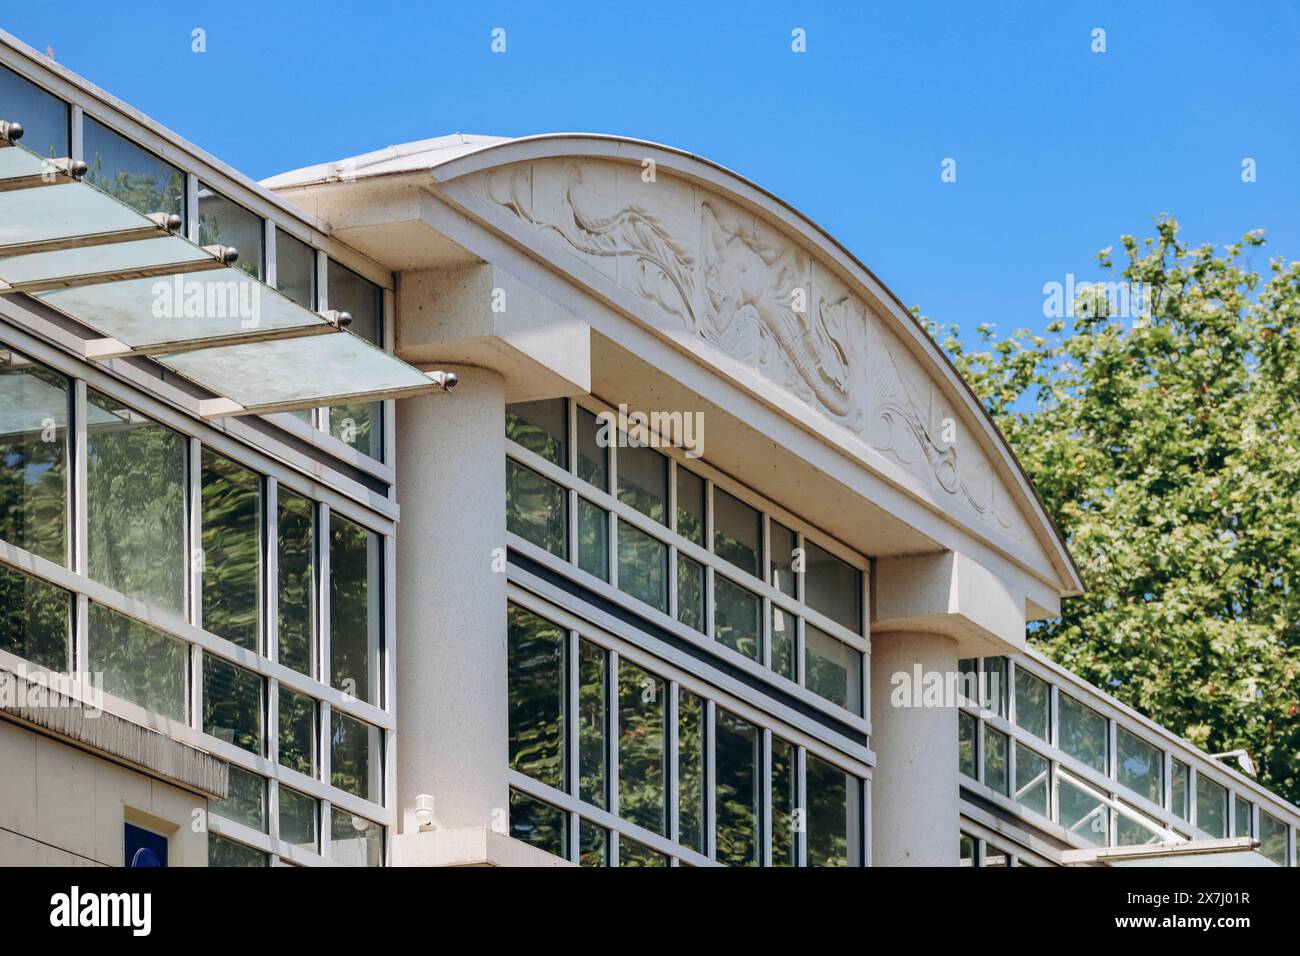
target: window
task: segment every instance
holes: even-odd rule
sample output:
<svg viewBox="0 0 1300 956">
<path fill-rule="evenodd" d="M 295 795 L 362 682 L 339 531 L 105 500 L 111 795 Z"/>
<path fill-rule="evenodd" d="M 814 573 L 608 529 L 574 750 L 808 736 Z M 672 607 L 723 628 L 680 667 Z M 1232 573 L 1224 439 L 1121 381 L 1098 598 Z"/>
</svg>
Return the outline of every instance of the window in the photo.
<svg viewBox="0 0 1300 956">
<path fill-rule="evenodd" d="M 512 459 L 506 459 L 507 525 L 509 531 L 561 558 L 568 557 L 566 507 L 567 495 L 561 486 Z"/>
<path fill-rule="evenodd" d="M 662 679 L 625 660 L 620 660 L 618 685 L 619 707 L 619 812 L 622 817 L 655 833 L 666 834 L 666 745 L 665 702 L 666 684 Z"/>
<path fill-rule="evenodd" d="M 1258 838 L 1260 842 L 1258 852 L 1279 866 L 1286 866 L 1288 862 L 1288 829 L 1285 823 L 1277 819 L 1261 809 L 1259 813 L 1259 833 Z"/>
<path fill-rule="evenodd" d="M 577 407 L 577 476 L 605 493 L 609 491 L 609 451 L 610 425 L 606 422 L 599 421 L 594 413 L 582 407 Z"/>
<path fill-rule="evenodd" d="M 977 779 L 977 768 L 975 752 L 975 738 L 977 731 L 977 718 L 968 713 L 958 712 L 959 730 L 959 772 L 972 779 Z"/>
<path fill-rule="evenodd" d="M 805 621 L 805 676 L 808 689 L 828 700 L 855 713 L 861 713 L 862 654 Z"/>
<path fill-rule="evenodd" d="M 166 868 L 168 864 L 168 842 L 166 836 L 145 829 L 125 821 L 123 827 L 124 866 L 128 868 Z"/>
<path fill-rule="evenodd" d="M 5 67 L 0 67 L 0 103 L 4 104 L 1 119 L 20 122 L 24 129 L 23 145 L 45 158 L 70 157 L 70 139 L 69 108 L 67 104 Z"/>
<path fill-rule="evenodd" d="M 668 609 L 667 578 L 668 546 L 620 518 L 618 524 L 618 587 L 626 593 L 666 613 Z"/>
<path fill-rule="evenodd" d="M 315 511 L 312 501 L 280 485 L 278 489 L 277 556 L 279 601 L 277 610 L 278 626 L 279 663 L 303 674 L 314 675 L 315 618 Z"/>
<path fill-rule="evenodd" d="M 578 563 L 580 568 L 604 581 L 609 581 L 609 517 L 608 512 L 584 498 L 578 497 Z"/>
<path fill-rule="evenodd" d="M 705 580 L 706 573 L 704 566 L 678 551 L 677 556 L 677 620 L 701 633 L 706 633 Z"/>
<path fill-rule="evenodd" d="M 351 814 L 336 805 L 332 811 L 331 834 L 333 859 L 345 865 L 361 867 L 382 867 L 384 860 L 384 830 L 379 824 L 360 816 Z"/>
<path fill-rule="evenodd" d="M 319 804 L 315 799 L 281 784 L 278 792 L 279 806 L 279 836 L 281 840 L 312 852 L 319 852 L 318 826 Z"/>
<path fill-rule="evenodd" d="M 226 742 L 259 755 L 264 753 L 264 713 L 265 681 L 261 676 L 208 653 L 203 653 L 203 694 L 204 702 L 203 731 Z"/>
<path fill-rule="evenodd" d="M 1238 795 L 1234 799 L 1234 836 L 1253 836 L 1252 815 L 1252 804 Z"/>
<path fill-rule="evenodd" d="M 1189 793 L 1189 766 L 1175 758 L 1171 758 L 1171 780 L 1170 784 L 1171 796 L 1170 810 L 1179 818 L 1186 821 L 1190 821 Z"/>
<path fill-rule="evenodd" d="M 762 602 L 759 597 L 720 574 L 714 575 L 715 623 L 714 634 L 718 642 L 756 661 L 761 660 L 762 644 Z"/>
<path fill-rule="evenodd" d="M 778 674 L 791 680 L 796 680 L 797 624 L 793 615 L 773 604 L 771 619 L 770 653 L 771 669 Z"/>
<path fill-rule="evenodd" d="M 382 801 L 381 734 L 379 729 L 335 710 L 331 712 L 331 785 L 374 803 Z"/>
<path fill-rule="evenodd" d="M 1158 831 L 1159 825 L 1122 801 L 1121 806 L 1130 813 L 1115 811 L 1116 831 L 1116 846 L 1133 846 L 1161 842 L 1164 838 Z"/>
<path fill-rule="evenodd" d="M 974 838 L 964 833 L 959 833 L 959 866 L 972 868 L 976 866 L 975 859 L 975 854 L 976 844 Z"/>
<path fill-rule="evenodd" d="M 567 814 L 559 808 L 512 788 L 510 792 L 510 831 L 512 836 L 557 856 L 567 857 Z"/>
<path fill-rule="evenodd" d="M 632 439 L 627 439 L 626 445 L 619 447 L 617 456 L 618 494 L 619 500 L 658 522 L 667 524 L 667 505 L 668 459 L 652 448 L 634 445 Z"/>
<path fill-rule="evenodd" d="M 1120 783 L 1158 805 L 1163 804 L 1163 752 L 1120 725 L 1117 729 L 1117 775 Z"/>
<path fill-rule="evenodd" d="M 1046 682 L 1017 667 L 1015 673 L 1016 724 L 1047 742 L 1050 735 L 1050 687 Z"/>
<path fill-rule="evenodd" d="M 999 793 L 1006 794 L 1008 790 L 1008 736 L 992 728 L 987 722 L 983 724 L 984 739 L 984 784 Z"/>
<path fill-rule="evenodd" d="M 104 673 L 104 691 L 178 722 L 186 722 L 187 680 L 189 649 L 187 644 L 93 603 L 89 606 L 88 629 L 88 671 Z"/>
<path fill-rule="evenodd" d="M 795 564 L 796 538 L 795 533 L 779 522 L 772 519 L 769 523 L 770 532 L 771 585 L 791 597 L 797 597 L 796 575 L 794 570 Z"/>
<path fill-rule="evenodd" d="M 330 259 L 327 269 L 328 309 L 348 312 L 352 317 L 350 332 L 379 347 L 384 348 L 382 289 Z M 329 410 L 330 434 L 376 460 L 382 457 L 383 402 L 370 402 L 336 406 Z"/>
<path fill-rule="evenodd" d="M 563 399 L 549 399 L 508 405 L 506 411 L 506 435 L 509 440 L 531 451 L 560 468 L 567 469 L 565 413 L 565 403 Z"/>
<path fill-rule="evenodd" d="M 66 565 L 69 384 L 65 378 L 15 352 L 0 346 L 0 407 L 5 411 L 0 424 L 0 539 L 60 565 Z M 7 71 L 0 70 L 0 91 Z"/>
<path fill-rule="evenodd" d="M 1048 760 L 1018 742 L 1016 742 L 1016 780 L 1015 799 L 1024 806 L 1044 816 L 1048 816 L 1049 779 L 1050 767 Z"/>
<path fill-rule="evenodd" d="M 982 666 L 982 674 L 983 678 L 981 704 L 987 710 L 1000 717 L 1005 717 L 1007 712 L 1007 662 L 1005 656 L 983 657 Z"/>
<path fill-rule="evenodd" d="M 860 785 L 857 778 L 810 754 L 806 758 L 808 812 L 807 817 L 807 865 L 812 866 L 860 866 Z"/>
<path fill-rule="evenodd" d="M 280 229 L 276 229 L 276 285 L 278 290 L 288 298 L 303 307 L 314 310 L 316 306 L 316 278 L 315 251 L 311 246 Z"/>
<path fill-rule="evenodd" d="M 224 838 L 212 833 L 208 833 L 208 867 L 240 868 L 251 867 L 266 867 L 270 865 L 269 855 L 250 847 Z"/>
<path fill-rule="evenodd" d="M 705 703 L 699 696 L 678 690 L 678 843 L 704 853 L 705 787 L 705 761 L 704 738 Z"/>
<path fill-rule="evenodd" d="M 202 545 L 202 621 L 204 629 L 249 650 L 259 651 L 261 543 L 261 476 L 204 447 L 201 453 Z"/>
<path fill-rule="evenodd" d="M 565 632 L 557 626 L 512 603 L 508 611 L 509 756 L 511 768 L 558 789 L 564 789 L 564 768 Z"/>
<path fill-rule="evenodd" d="M 144 214 L 164 213 L 184 216 L 185 175 L 181 170 L 131 142 L 87 115 L 83 122 L 83 151 L 89 170 L 84 181 L 97 187 Z"/>
<path fill-rule="evenodd" d="M 797 844 L 799 824 L 795 811 L 798 804 L 798 788 L 796 772 L 797 751 L 794 745 L 774 735 L 771 740 L 771 771 L 772 791 L 771 866 L 795 866 L 798 862 L 798 849 Z"/>
<path fill-rule="evenodd" d="M 714 510 L 714 553 L 743 571 L 758 577 L 762 576 L 760 567 L 762 556 L 762 518 L 759 512 L 722 489 L 715 486 L 713 502 Z"/>
<path fill-rule="evenodd" d="M 715 832 L 716 860 L 728 866 L 754 866 L 759 864 L 760 834 L 760 752 L 761 736 L 758 729 L 744 720 L 719 709 L 716 716 L 715 737 L 716 758 L 715 808 L 716 828 Z"/>
<path fill-rule="evenodd" d="M 1108 734 L 1108 722 L 1102 715 L 1064 694 L 1059 694 L 1059 747 L 1063 751 L 1102 773 L 1107 772 Z"/>
<path fill-rule="evenodd" d="M 582 639 L 579 643 L 578 703 L 579 797 L 601 809 L 606 808 L 607 766 L 606 736 L 608 715 L 607 673 L 608 657 L 606 650 Z"/>
<path fill-rule="evenodd" d="M 71 602 L 69 594 L 62 589 L 0 564 L 0 649 L 23 658 L 38 666 L 62 673 L 68 669 L 68 644 Z"/>
<path fill-rule="evenodd" d="M 607 830 L 582 818 L 579 828 L 579 865 L 585 867 L 604 867 L 608 865 L 608 850 L 609 834 Z"/>
<path fill-rule="evenodd" d="M 666 867 L 670 864 L 666 856 L 626 837 L 621 837 L 619 845 L 619 867 Z"/>
<path fill-rule="evenodd" d="M 261 776 L 232 764 L 229 768 L 228 794 L 226 798 L 213 804 L 212 809 L 216 815 L 241 824 L 259 832 L 267 833 L 267 780 Z"/>
<path fill-rule="evenodd" d="M 808 605 L 842 626 L 858 634 L 862 634 L 862 574 L 857 569 L 810 541 L 805 540 L 806 571 L 805 576 L 805 600 Z"/>
<path fill-rule="evenodd" d="M 1196 786 L 1197 826 L 1212 837 L 1220 838 L 1228 836 L 1227 805 L 1228 793 L 1226 789 L 1198 772 Z"/>
<path fill-rule="evenodd" d="M 1066 829 L 1096 846 L 1106 846 L 1109 842 L 1109 810 L 1100 797 L 1062 779 L 1057 779 L 1060 822 Z"/>
<path fill-rule="evenodd" d="M 363 701 L 378 706 L 380 698 L 380 652 L 382 628 L 381 598 L 382 590 L 382 537 L 335 513 L 330 514 L 330 648 L 332 685 Z"/>
<path fill-rule="evenodd" d="M 705 547 L 706 507 L 706 484 L 703 478 L 679 465 L 676 469 L 677 507 L 676 520 L 676 530 L 678 534 L 701 547 Z"/>
<path fill-rule="evenodd" d="M 280 764 L 311 777 L 316 777 L 317 757 L 316 751 L 318 710 L 317 703 L 314 699 L 281 686 L 279 690 L 279 740 L 278 755 Z"/>
<path fill-rule="evenodd" d="M 200 184 L 198 191 L 199 241 L 201 245 L 221 245 L 236 248 L 239 254 L 233 266 L 260 280 L 264 275 L 264 254 L 265 236 L 263 219 L 204 185 Z"/>
<path fill-rule="evenodd" d="M 180 434 L 154 422 L 109 397 L 87 389 L 87 480 L 90 577 L 133 597 L 177 613 L 184 612 L 185 576 L 187 567 L 185 503 L 187 442 Z"/>
</svg>

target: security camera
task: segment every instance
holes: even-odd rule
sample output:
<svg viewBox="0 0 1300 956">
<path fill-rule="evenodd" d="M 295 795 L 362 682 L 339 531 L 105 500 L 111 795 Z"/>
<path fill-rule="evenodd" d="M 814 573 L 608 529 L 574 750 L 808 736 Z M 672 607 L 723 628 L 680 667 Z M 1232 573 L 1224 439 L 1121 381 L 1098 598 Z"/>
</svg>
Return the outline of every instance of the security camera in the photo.
<svg viewBox="0 0 1300 956">
<path fill-rule="evenodd" d="M 459 380 L 455 372 L 441 371 L 431 371 L 426 373 L 427 377 L 444 391 L 449 393 L 454 390 L 457 385 Z"/>
<path fill-rule="evenodd" d="M 416 823 L 420 830 L 432 829 L 434 822 L 434 798 L 428 794 L 418 794 L 415 799 L 415 807 L 414 816 Z"/>
</svg>

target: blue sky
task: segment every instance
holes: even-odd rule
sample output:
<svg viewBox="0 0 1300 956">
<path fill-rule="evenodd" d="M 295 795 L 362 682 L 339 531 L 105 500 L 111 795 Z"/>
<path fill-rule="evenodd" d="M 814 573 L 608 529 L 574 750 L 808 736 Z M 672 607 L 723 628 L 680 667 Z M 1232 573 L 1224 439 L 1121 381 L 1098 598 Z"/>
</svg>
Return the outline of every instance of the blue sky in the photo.
<svg viewBox="0 0 1300 956">
<path fill-rule="evenodd" d="M 1097 275 L 1093 255 L 1126 232 L 1149 236 L 1153 215 L 1176 215 L 1190 241 L 1224 243 L 1262 227 L 1271 241 L 1253 260 L 1262 268 L 1268 255 L 1300 256 L 1300 2 L 988 3 L 423 3 L 278 0 L 213 4 L 116 1 L 75 15 L 53 2 L 10 4 L 0 26 L 143 111 L 253 177 L 454 131 L 509 135 L 580 130 L 623 134 L 679 146 L 728 166 L 776 193 L 834 234 L 910 305 L 971 332 L 981 322 L 1042 328 L 1043 283 Z M 791 52 L 791 29 L 806 30 L 807 53 Z M 506 29 L 506 54 L 489 50 L 494 27 Z M 191 52 L 191 30 L 206 30 L 207 53 Z M 957 160 L 957 182 L 941 183 L 941 162 Z M 1258 181 L 1242 183 L 1241 162 L 1256 159 Z M 1090 51 L 1096 27 L 1106 29 L 1106 53 Z"/>
</svg>

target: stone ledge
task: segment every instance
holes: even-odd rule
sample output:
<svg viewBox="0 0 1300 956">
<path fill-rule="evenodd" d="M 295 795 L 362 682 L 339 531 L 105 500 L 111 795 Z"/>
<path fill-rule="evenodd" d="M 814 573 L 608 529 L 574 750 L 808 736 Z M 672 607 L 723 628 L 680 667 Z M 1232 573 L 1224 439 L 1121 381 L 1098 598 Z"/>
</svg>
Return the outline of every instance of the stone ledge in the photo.
<svg viewBox="0 0 1300 956">
<path fill-rule="evenodd" d="M 573 863 L 519 840 L 485 827 L 424 831 L 397 835 L 392 838 L 392 866 L 407 867 L 572 867 Z"/>
</svg>

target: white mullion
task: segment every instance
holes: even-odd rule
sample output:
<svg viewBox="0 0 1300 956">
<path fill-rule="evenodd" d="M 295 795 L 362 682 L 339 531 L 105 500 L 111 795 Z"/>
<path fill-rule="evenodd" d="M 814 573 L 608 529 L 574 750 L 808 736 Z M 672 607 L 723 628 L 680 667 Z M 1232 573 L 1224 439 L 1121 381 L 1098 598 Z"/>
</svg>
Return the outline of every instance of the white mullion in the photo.
<svg viewBox="0 0 1300 956">
<path fill-rule="evenodd" d="M 314 537 L 316 556 L 316 566 L 319 570 L 316 599 L 317 615 L 317 647 L 316 676 L 320 683 L 332 687 L 332 672 L 330 666 L 330 597 L 329 593 L 330 565 L 329 545 L 330 535 L 330 505 L 321 502 L 316 508 L 318 523 Z"/>
<path fill-rule="evenodd" d="M 263 221 L 264 271 L 264 282 L 273 289 L 278 289 L 277 230 L 274 220 L 266 217 Z"/>
<path fill-rule="evenodd" d="M 394 535 L 386 535 L 382 537 L 383 552 L 381 572 L 382 588 L 382 617 L 380 647 L 383 696 L 380 701 L 380 708 L 396 718 L 396 620 L 397 614 L 396 579 L 397 546 Z M 397 810 L 397 759 L 398 729 L 394 720 L 391 727 L 380 729 L 383 745 L 383 791 L 380 801 L 388 808 Z"/>
<path fill-rule="evenodd" d="M 393 290 L 381 287 L 381 346 L 386 353 L 394 354 L 396 345 L 396 296 Z M 379 451 L 382 461 L 389 464 L 395 462 L 396 433 L 395 401 L 390 399 L 380 402 L 383 433 L 381 447 Z M 390 483 L 389 490 L 390 497 L 396 497 L 396 483 Z"/>
<path fill-rule="evenodd" d="M 795 769 L 797 784 L 797 809 L 799 813 L 800 825 L 796 830 L 796 866 L 801 867 L 807 867 L 807 848 L 806 844 L 807 820 L 806 766 L 807 752 L 805 747 L 799 745 L 795 758 Z"/>
<path fill-rule="evenodd" d="M 79 104 L 73 103 L 70 110 L 69 148 L 70 158 L 74 160 L 84 160 L 84 110 Z"/>
<path fill-rule="evenodd" d="M 84 380 L 73 378 L 71 391 L 72 413 L 71 419 L 72 429 L 70 454 L 72 458 L 71 476 L 68 488 L 68 497 L 71 504 L 71 518 L 68 531 L 70 537 L 67 557 L 72 571 L 79 576 L 88 577 L 88 520 L 87 387 Z M 77 593 L 75 603 L 71 652 L 70 673 L 83 671 L 89 674 L 88 621 L 88 600 L 84 594 Z"/>
<path fill-rule="evenodd" d="M 607 649 L 607 698 L 609 702 L 607 707 L 606 720 L 608 730 L 607 769 L 606 773 L 608 790 L 606 803 L 612 816 L 617 818 L 620 814 L 619 781 L 619 652 L 613 649 Z"/>
<path fill-rule="evenodd" d="M 328 301 L 328 256 L 322 251 L 313 247 L 316 282 L 317 310 L 323 312 L 329 308 Z M 330 429 L 327 406 L 321 406 L 314 409 L 313 418 L 313 424 L 316 429 L 328 433 Z"/>
<path fill-rule="evenodd" d="M 759 802 L 761 817 L 759 858 L 761 866 L 768 867 L 772 866 L 773 808 L 772 753 L 772 732 L 768 727 L 761 727 L 761 768 L 760 772 L 761 790 Z"/>
<path fill-rule="evenodd" d="M 189 545 L 187 550 L 189 565 L 186 581 L 185 598 L 189 614 L 188 620 L 197 627 L 202 627 L 202 599 L 203 577 L 207 556 L 202 546 L 202 530 L 203 526 L 201 477 L 202 447 L 198 439 L 188 438 L 186 442 L 187 460 L 186 476 L 189 504 L 187 513 Z"/>
<path fill-rule="evenodd" d="M 666 685 L 666 711 L 665 715 L 667 772 L 665 776 L 667 783 L 667 805 L 668 817 L 667 836 L 675 843 L 681 843 L 679 820 L 679 717 L 679 686 L 676 680 L 667 680 Z"/>
<path fill-rule="evenodd" d="M 714 744 L 716 716 L 716 705 L 712 699 L 706 697 L 705 702 L 703 737 L 702 743 L 705 749 L 705 777 L 704 784 L 705 810 L 703 824 L 705 840 L 705 855 L 712 861 L 716 861 L 716 842 L 715 809 L 716 749 Z"/>
<path fill-rule="evenodd" d="M 577 797 L 580 790 L 580 744 L 579 739 L 580 685 L 579 674 L 581 657 L 580 652 L 580 639 L 576 630 L 570 629 L 567 636 L 566 656 L 568 665 L 566 669 L 566 695 L 567 703 L 564 714 L 566 762 L 565 775 L 567 792 Z"/>
<path fill-rule="evenodd" d="M 263 499 L 264 519 L 262 523 L 265 535 L 263 553 L 263 572 L 259 579 L 263 594 L 262 606 L 263 612 L 264 656 L 273 663 L 278 663 L 278 615 L 279 591 L 278 546 L 279 482 L 273 475 L 265 479 Z"/>
<path fill-rule="evenodd" d="M 569 835 L 568 848 L 568 859 L 576 865 L 580 865 L 581 847 L 581 823 L 579 814 L 575 811 L 569 811 L 566 815 L 566 824 Z"/>
<path fill-rule="evenodd" d="M 198 206 L 199 182 L 198 176 L 192 172 L 185 172 L 185 197 L 183 213 L 187 238 L 192 242 L 200 243 L 200 220 Z"/>
<path fill-rule="evenodd" d="M 609 867 L 616 868 L 620 866 L 620 835 L 618 830 L 610 828 L 607 832 L 607 860 Z"/>
<path fill-rule="evenodd" d="M 325 799 L 320 799 L 318 811 L 320 823 L 319 844 L 321 856 L 329 860 L 333 860 L 332 835 L 333 828 L 332 823 L 334 808 L 332 801 Z"/>
</svg>

